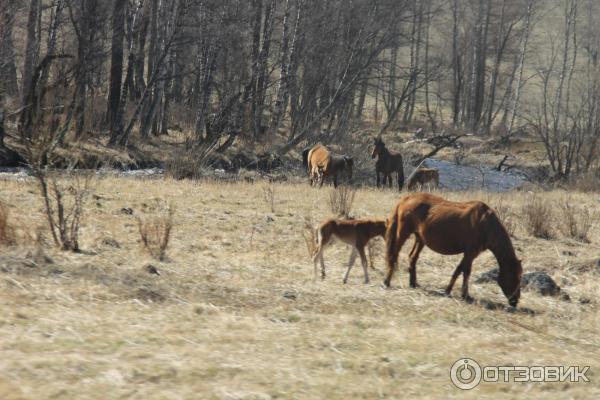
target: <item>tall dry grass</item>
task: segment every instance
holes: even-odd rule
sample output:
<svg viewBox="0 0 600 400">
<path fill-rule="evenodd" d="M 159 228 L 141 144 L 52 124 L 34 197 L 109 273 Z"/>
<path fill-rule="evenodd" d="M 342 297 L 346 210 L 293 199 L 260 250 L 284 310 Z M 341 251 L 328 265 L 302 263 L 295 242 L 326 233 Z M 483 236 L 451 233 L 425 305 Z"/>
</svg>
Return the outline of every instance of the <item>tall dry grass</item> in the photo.
<svg viewBox="0 0 600 400">
<path fill-rule="evenodd" d="M 329 199 L 329 206 L 332 213 L 337 216 L 345 218 L 349 217 L 352 210 L 353 205 L 356 193 L 356 190 L 352 187 L 348 185 L 341 185 L 336 188 L 332 188 L 330 192 Z"/>
<path fill-rule="evenodd" d="M 143 246 L 151 256 L 161 261 L 165 259 L 167 249 L 171 238 L 171 234 L 174 226 L 174 208 L 169 204 L 166 208 L 157 210 L 150 215 L 137 218 L 138 230 Z"/>
<path fill-rule="evenodd" d="M 554 237 L 553 220 L 553 208 L 549 201 L 538 194 L 532 193 L 529 197 L 526 203 L 521 206 L 521 213 L 523 218 L 523 222 L 528 233 L 535 237 L 545 239 L 551 239 Z"/>
<path fill-rule="evenodd" d="M 575 201 L 571 196 L 567 195 L 562 198 L 559 204 L 560 211 L 559 218 L 559 229 L 564 236 L 586 243 L 590 242 L 589 234 L 593 224 L 595 217 L 588 207 L 584 205 L 577 205 Z"/>
</svg>

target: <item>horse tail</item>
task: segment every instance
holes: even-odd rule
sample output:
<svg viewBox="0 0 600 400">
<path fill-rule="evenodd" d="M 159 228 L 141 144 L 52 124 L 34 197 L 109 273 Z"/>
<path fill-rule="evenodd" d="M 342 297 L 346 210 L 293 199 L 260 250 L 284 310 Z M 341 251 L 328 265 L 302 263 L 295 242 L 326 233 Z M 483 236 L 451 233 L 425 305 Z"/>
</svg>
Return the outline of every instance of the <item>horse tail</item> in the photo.
<svg viewBox="0 0 600 400">
<path fill-rule="evenodd" d="M 310 151 L 310 148 L 305 148 L 302 153 L 303 165 L 305 168 L 308 168 L 308 155 Z"/>
<path fill-rule="evenodd" d="M 404 179 L 405 181 L 404 172 L 404 168 L 402 158 L 400 158 L 400 163 L 397 174 L 398 174 L 398 181 L 399 191 L 401 191 L 404 185 Z"/>
</svg>

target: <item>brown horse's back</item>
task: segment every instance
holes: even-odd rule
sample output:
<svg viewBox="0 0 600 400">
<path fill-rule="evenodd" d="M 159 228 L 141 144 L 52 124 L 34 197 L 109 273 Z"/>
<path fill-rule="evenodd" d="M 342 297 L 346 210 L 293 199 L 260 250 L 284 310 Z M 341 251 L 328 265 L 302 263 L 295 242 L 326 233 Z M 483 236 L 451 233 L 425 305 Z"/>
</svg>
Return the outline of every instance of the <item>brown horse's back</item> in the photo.
<svg viewBox="0 0 600 400">
<path fill-rule="evenodd" d="M 479 201 L 461 202 L 454 202 L 446 200 L 440 197 L 425 193 L 419 193 L 406 196 L 399 202 L 395 211 L 400 224 L 406 229 L 418 235 L 428 247 L 441 254 L 458 254 L 466 251 L 481 252 L 484 246 L 485 234 L 483 226 L 479 223 L 483 217 L 493 213 L 485 203 Z"/>
</svg>

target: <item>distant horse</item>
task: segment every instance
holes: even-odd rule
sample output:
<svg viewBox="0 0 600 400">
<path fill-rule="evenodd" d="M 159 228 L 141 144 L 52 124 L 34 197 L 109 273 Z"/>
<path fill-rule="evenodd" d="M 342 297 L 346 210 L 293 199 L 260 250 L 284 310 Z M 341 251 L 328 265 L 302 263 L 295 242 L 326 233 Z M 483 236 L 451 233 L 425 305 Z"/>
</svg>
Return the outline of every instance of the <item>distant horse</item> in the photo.
<svg viewBox="0 0 600 400">
<path fill-rule="evenodd" d="M 400 153 L 391 152 L 386 148 L 384 143 L 381 138 L 377 137 L 374 141 L 373 149 L 371 153 L 372 158 L 378 157 L 375 166 L 377 181 L 377 187 L 380 187 L 380 173 L 383 174 L 383 185 L 385 185 L 387 179 L 390 189 L 392 186 L 392 173 L 396 172 L 399 191 L 402 189 L 404 182 L 404 174 L 402 157 Z"/>
<path fill-rule="evenodd" d="M 369 240 L 377 236 L 384 236 L 386 231 L 386 221 L 377 219 L 363 220 L 328 219 L 319 225 L 317 229 L 317 249 L 313 257 L 315 277 L 317 277 L 317 260 L 320 259 L 321 271 L 321 278 L 325 279 L 325 266 L 323 256 L 324 249 L 330 242 L 335 237 L 353 247 L 347 269 L 342 282 L 346 284 L 351 269 L 356 259 L 357 253 L 360 255 L 364 274 L 364 282 L 369 284 L 369 279 L 367 269 L 367 258 L 365 252 L 365 247 Z"/>
<path fill-rule="evenodd" d="M 490 250 L 498 261 L 499 267 L 498 283 L 511 306 L 516 307 L 520 297 L 520 284 L 522 272 L 521 261 L 517 258 L 508 233 L 493 210 L 481 201 L 459 202 L 452 202 L 427 193 L 415 193 L 403 197 L 395 207 L 389 221 L 386 233 L 386 258 L 388 270 L 383 285 L 389 287 L 401 248 L 411 234 L 415 235 L 415 243 L 410 253 L 409 282 L 411 287 L 416 287 L 416 263 L 424 244 L 435 252 L 445 255 L 463 254 L 463 258 L 456 268 L 445 293 L 449 295 L 458 276 L 463 273 L 462 297 L 466 300 L 471 300 L 468 291 L 468 283 L 473 260 L 483 251 Z"/>
<path fill-rule="evenodd" d="M 305 149 L 303 152 L 303 160 L 304 164 L 307 168 L 311 186 L 319 182 L 320 187 L 323 185 L 325 178 L 332 178 L 334 187 L 337 187 L 338 180 L 337 179 L 339 173 L 346 172 L 351 180 L 352 176 L 353 164 L 353 158 L 343 155 L 332 154 L 325 146 L 318 144 L 309 150 Z"/>
<path fill-rule="evenodd" d="M 432 186 L 438 189 L 439 185 L 439 173 L 437 169 L 423 168 L 417 168 L 409 177 L 407 186 L 408 190 L 413 190 L 418 187 L 422 187 L 426 184 L 429 184 L 430 188 Z"/>
</svg>

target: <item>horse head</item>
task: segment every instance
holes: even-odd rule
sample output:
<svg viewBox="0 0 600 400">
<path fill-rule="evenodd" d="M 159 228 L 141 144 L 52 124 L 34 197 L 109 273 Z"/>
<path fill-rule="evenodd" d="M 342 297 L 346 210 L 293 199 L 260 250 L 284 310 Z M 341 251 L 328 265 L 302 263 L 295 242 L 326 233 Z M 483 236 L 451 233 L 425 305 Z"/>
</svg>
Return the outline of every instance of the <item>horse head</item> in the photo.
<svg viewBox="0 0 600 400">
<path fill-rule="evenodd" d="M 380 137 L 376 137 L 375 139 L 374 137 L 373 148 L 373 149 L 371 153 L 371 157 L 373 158 L 377 157 L 383 148 L 385 148 L 385 144 L 384 143 Z"/>
<path fill-rule="evenodd" d="M 521 260 L 515 258 L 511 262 L 507 262 L 501 265 L 498 278 L 498 283 L 507 298 L 509 303 L 512 307 L 516 307 L 520 298 L 520 293 L 522 269 Z"/>
</svg>

